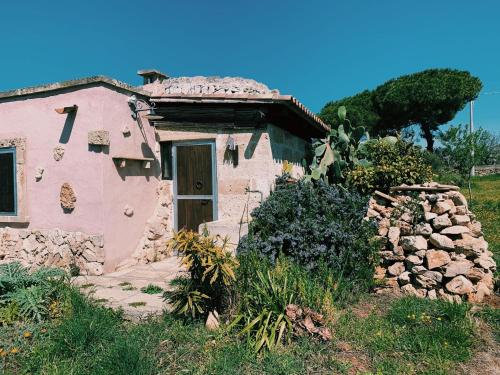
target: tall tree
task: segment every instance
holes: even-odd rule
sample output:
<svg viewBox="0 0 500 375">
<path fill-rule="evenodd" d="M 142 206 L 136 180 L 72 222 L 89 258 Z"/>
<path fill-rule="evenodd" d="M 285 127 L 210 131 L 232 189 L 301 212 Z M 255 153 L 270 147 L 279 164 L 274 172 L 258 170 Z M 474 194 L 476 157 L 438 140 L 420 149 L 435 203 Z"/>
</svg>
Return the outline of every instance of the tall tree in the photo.
<svg viewBox="0 0 500 375">
<path fill-rule="evenodd" d="M 338 116 L 338 109 L 343 106 L 347 108 L 350 121 L 358 126 L 363 126 L 370 132 L 376 128 L 380 120 L 379 115 L 374 110 L 371 91 L 366 90 L 354 96 L 344 98 L 336 101 L 331 101 L 324 106 L 319 115 L 321 119 L 336 129 L 341 123 Z"/>
<path fill-rule="evenodd" d="M 387 129 L 398 130 L 408 126 L 418 124 L 427 143 L 427 149 L 432 152 L 434 141 L 434 132 L 442 125 L 452 120 L 458 111 L 462 110 L 467 102 L 476 99 L 482 87 L 480 79 L 471 75 L 469 72 L 449 69 L 431 69 L 417 73 L 403 76 L 389 81 L 376 88 L 373 92 L 371 108 L 381 117 L 377 127 L 379 132 Z"/>
</svg>

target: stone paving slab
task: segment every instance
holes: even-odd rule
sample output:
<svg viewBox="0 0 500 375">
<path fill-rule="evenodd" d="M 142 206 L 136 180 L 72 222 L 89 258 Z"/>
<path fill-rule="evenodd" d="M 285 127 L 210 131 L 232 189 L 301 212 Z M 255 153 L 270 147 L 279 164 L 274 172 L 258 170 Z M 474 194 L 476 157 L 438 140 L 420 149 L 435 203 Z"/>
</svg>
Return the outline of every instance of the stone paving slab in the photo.
<svg viewBox="0 0 500 375">
<path fill-rule="evenodd" d="M 170 288 L 169 284 L 172 279 L 187 274 L 179 265 L 179 260 L 175 255 L 159 262 L 144 264 L 138 264 L 122 270 L 100 276 L 79 276 L 72 279 L 73 284 L 79 286 L 82 292 L 105 305 L 114 309 L 122 309 L 124 313 L 125 318 L 133 320 L 139 320 L 151 315 L 158 315 L 162 314 L 164 310 L 168 310 L 169 306 L 163 301 L 162 293 L 156 294 L 149 294 L 141 292 L 141 288 L 145 287 L 150 284 L 158 286 L 165 290 Z"/>
</svg>

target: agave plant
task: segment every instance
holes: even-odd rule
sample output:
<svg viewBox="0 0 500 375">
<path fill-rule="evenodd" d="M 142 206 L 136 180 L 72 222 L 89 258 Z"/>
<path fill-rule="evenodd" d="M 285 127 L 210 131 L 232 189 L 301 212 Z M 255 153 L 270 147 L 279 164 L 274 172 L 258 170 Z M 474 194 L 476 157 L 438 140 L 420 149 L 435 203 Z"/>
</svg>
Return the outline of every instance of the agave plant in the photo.
<svg viewBox="0 0 500 375">
<path fill-rule="evenodd" d="M 344 183 L 346 176 L 346 171 L 350 170 L 359 165 L 368 166 L 369 162 L 365 159 L 358 159 L 358 149 L 361 147 L 363 138 L 369 139 L 369 134 L 363 126 L 353 127 L 351 123 L 346 117 L 347 111 L 345 107 L 341 106 L 338 110 L 338 116 L 340 120 L 340 124 L 337 129 L 332 129 L 325 138 L 317 141 L 313 144 L 314 150 L 314 155 L 310 174 L 306 178 L 316 180 L 323 179 L 327 182 L 332 183 Z"/>
</svg>

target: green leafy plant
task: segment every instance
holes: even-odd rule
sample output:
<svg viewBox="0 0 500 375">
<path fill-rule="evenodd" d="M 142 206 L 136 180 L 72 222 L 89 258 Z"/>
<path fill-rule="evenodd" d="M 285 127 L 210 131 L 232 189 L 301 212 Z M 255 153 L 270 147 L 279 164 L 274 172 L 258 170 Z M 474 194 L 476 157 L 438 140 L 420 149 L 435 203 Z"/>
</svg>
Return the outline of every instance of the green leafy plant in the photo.
<svg viewBox="0 0 500 375">
<path fill-rule="evenodd" d="M 427 182 L 432 180 L 432 169 L 426 158 L 427 152 L 412 144 L 404 141 L 397 137 L 390 136 L 378 139 L 373 139 L 365 143 L 359 153 L 363 155 L 366 159 L 370 161 L 370 165 L 359 165 L 347 173 L 347 184 L 361 192 L 367 194 L 377 190 L 388 192 L 390 187 L 402 184 L 415 184 Z"/>
<path fill-rule="evenodd" d="M 65 272 L 59 269 L 51 268 L 41 268 L 31 273 L 19 263 L 15 262 L 0 265 L 0 307 L 7 307 L 6 313 L 11 315 L 14 308 L 21 319 L 41 321 L 47 318 L 51 315 L 51 311 L 50 306 L 55 302 L 64 298 L 67 288 L 64 283 L 67 278 Z"/>
<path fill-rule="evenodd" d="M 191 231 L 180 230 L 168 243 L 168 252 L 176 251 L 181 259 L 181 264 L 186 267 L 190 275 L 190 281 L 181 285 L 178 290 L 164 292 L 164 299 L 175 306 L 174 311 L 182 315 L 190 315 L 194 317 L 205 313 L 210 310 L 217 309 L 221 311 L 225 306 L 225 299 L 229 294 L 229 289 L 236 279 L 235 270 L 239 264 L 235 257 L 228 250 L 228 238 L 211 237 L 208 233 L 201 234 Z"/>
<path fill-rule="evenodd" d="M 285 313 L 286 307 L 290 304 L 295 302 L 296 296 L 294 289 L 293 280 L 289 280 L 286 272 L 282 272 L 279 267 L 268 267 L 264 266 L 254 270 L 253 276 L 247 271 L 243 276 L 248 285 L 245 289 L 245 294 L 240 296 L 241 300 L 240 312 L 233 321 L 228 329 L 238 325 L 243 327 L 238 334 L 240 336 L 247 334 L 247 339 L 254 343 L 255 350 L 259 351 L 264 348 L 271 350 L 275 348 L 276 346 L 289 341 L 292 330 L 292 323 Z M 254 255 L 247 255 L 254 261 L 257 259 Z"/>
<path fill-rule="evenodd" d="M 345 106 L 338 107 L 338 116 L 340 123 L 336 129 L 332 129 L 325 139 L 319 140 L 314 143 L 314 155 L 311 167 L 311 173 L 307 178 L 317 180 L 321 179 L 331 183 L 344 183 L 347 171 L 351 170 L 358 165 L 369 165 L 367 159 L 358 159 L 358 149 L 363 138 L 369 138 L 368 134 L 363 126 L 353 127 L 351 123 L 346 117 L 347 111 Z"/>
<path fill-rule="evenodd" d="M 162 288 L 159 286 L 152 284 L 148 284 L 148 285 L 142 288 L 141 289 L 142 292 L 148 294 L 158 294 L 163 292 L 163 288 Z"/>
</svg>

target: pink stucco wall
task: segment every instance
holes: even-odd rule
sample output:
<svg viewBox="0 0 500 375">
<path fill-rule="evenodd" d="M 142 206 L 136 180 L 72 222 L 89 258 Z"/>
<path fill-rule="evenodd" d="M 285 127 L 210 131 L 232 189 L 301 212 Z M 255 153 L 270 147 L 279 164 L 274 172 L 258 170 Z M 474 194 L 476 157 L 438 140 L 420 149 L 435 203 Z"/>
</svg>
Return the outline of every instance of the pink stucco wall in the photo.
<svg viewBox="0 0 500 375">
<path fill-rule="evenodd" d="M 135 155 L 141 156 L 148 152 L 148 144 L 154 149 L 154 129 L 145 121 L 142 133 L 136 121 L 131 118 L 127 100 L 130 94 L 99 85 L 74 90 L 0 101 L 0 138 L 21 137 L 26 138 L 26 159 L 27 209 L 30 220 L 28 224 L 8 224 L 0 222 L 0 227 L 13 226 L 34 229 L 49 229 L 58 228 L 68 231 L 76 231 L 92 234 L 104 234 L 105 270 L 109 271 L 133 252 L 155 205 L 155 191 L 158 185 L 159 163 L 154 163 L 151 169 L 144 169 L 138 162 L 119 170 L 111 156 Z M 111 143 L 106 151 L 96 152 L 88 147 L 88 131 L 105 130 L 110 132 Z M 64 213 L 59 202 L 60 186 L 66 182 L 71 185 L 77 196 L 76 209 L 70 213 Z M 57 114 L 53 109 L 78 104 L 78 110 L 72 126 L 65 125 L 68 115 Z M 59 145 L 66 149 L 61 161 L 55 161 L 52 150 Z M 124 216 L 123 209 L 126 204 L 134 208 L 134 216 Z M 37 182 L 34 177 L 38 166 L 44 168 L 43 178 Z M 122 134 L 122 130 L 127 125 L 132 132 L 127 138 Z M 69 127 L 71 131 L 67 138 Z"/>
</svg>

